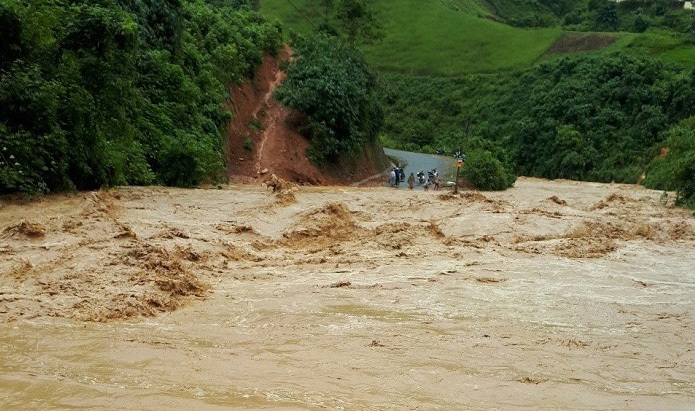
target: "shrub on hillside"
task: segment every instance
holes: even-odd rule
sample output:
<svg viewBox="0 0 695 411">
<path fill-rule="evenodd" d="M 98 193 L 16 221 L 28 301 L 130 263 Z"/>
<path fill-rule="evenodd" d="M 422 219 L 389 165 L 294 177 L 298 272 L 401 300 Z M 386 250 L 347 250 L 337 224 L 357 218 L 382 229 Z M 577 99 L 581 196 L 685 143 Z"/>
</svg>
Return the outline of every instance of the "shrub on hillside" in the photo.
<svg viewBox="0 0 695 411">
<path fill-rule="evenodd" d="M 550 178 L 560 177 L 607 182 L 615 181 L 635 183 L 641 174 L 640 169 L 646 166 L 650 149 L 661 140 L 663 130 L 695 113 L 695 79 L 690 71 L 655 59 L 630 57 L 625 55 L 568 58 L 539 65 L 525 75 L 507 103 L 513 114 L 502 133 L 508 135 L 508 142 L 515 146 L 515 161 L 521 174 Z"/>
<path fill-rule="evenodd" d="M 464 178 L 477 189 L 482 190 L 503 190 L 513 186 L 517 177 L 511 172 L 489 151 L 481 149 L 477 149 L 467 154 L 462 170 Z"/>
<path fill-rule="evenodd" d="M 677 204 L 695 208 L 695 129 L 691 126 L 684 124 L 675 127 L 670 130 L 665 145 L 668 149 L 668 153 L 664 156 L 653 160 L 648 167 L 645 181 L 645 185 L 650 188 L 673 191 L 677 191 Z"/>
<path fill-rule="evenodd" d="M 295 40 L 295 53 L 297 57 L 288 66 L 286 79 L 276 93 L 276 97 L 287 106 L 300 111 L 307 116 L 308 121 L 301 131 L 312 143 L 308 154 L 313 161 L 320 162 L 336 158 L 339 154 L 347 152 L 375 139 L 381 126 L 382 119 L 381 110 L 375 98 L 375 78 L 359 52 L 338 38 L 320 35 Z"/>
</svg>

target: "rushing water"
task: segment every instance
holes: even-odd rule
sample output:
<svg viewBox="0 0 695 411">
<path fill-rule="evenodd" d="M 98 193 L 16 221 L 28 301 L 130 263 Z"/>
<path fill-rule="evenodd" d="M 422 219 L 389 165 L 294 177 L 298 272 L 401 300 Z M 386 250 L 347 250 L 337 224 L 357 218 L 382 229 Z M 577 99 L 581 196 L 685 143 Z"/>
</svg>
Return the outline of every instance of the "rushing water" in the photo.
<svg viewBox="0 0 695 411">
<path fill-rule="evenodd" d="M 12 238 L 4 249 L 12 256 L 0 260 L 0 269 L 28 259 L 34 262 L 30 270 L 0 277 L 0 348 L 0 409 L 8 409 L 504 409 L 693 409 L 695 402 L 695 257 L 692 238 L 686 235 L 691 215 L 658 204 L 660 194 L 626 186 L 619 191 L 625 200 L 594 210 L 593 205 L 619 189 L 614 186 L 520 179 L 513 191 L 460 198 L 419 191 L 405 192 L 387 189 L 313 188 L 297 192 L 297 203 L 277 204 L 271 194 L 253 187 L 234 190 L 171 190 L 140 188 L 122 190 L 119 208 L 111 214 L 84 214 L 92 199 L 67 198 L 4 211 L 3 219 L 25 218 L 41 222 L 48 232 L 43 239 Z M 155 246 L 171 250 L 187 248 L 198 257 L 181 262 L 212 287 L 207 299 L 192 299 L 178 310 L 160 315 L 99 323 L 68 319 L 76 301 L 105 312 L 118 306 L 111 297 L 126 298 L 143 284 L 125 281 L 137 272 L 132 255 L 156 250 Z M 576 233 L 575 228 L 607 221 L 609 228 L 642 221 L 654 230 L 654 241 L 639 237 L 617 241 L 612 251 L 592 258 L 558 256 L 556 245 L 597 246 L 594 231 L 581 238 L 522 241 L 531 234 Z M 346 230 L 312 239 L 301 246 L 286 242 L 285 232 L 300 233 L 315 218 L 328 218 L 327 230 Z M 82 230 L 65 231 L 61 218 L 72 211 L 83 220 Z M 125 224 L 137 233 L 137 238 L 119 238 Z M 233 258 L 229 250 L 244 250 L 257 258 Z M 253 232 L 235 232 L 233 223 L 253 226 Z M 556 194 L 569 203 L 563 206 L 546 199 Z M 326 203 L 341 211 L 348 215 L 326 214 Z"/>
<path fill-rule="evenodd" d="M 1 325 L 0 395 L 4 408 L 213 409 L 217 407 L 260 408 L 409 408 L 512 407 L 546 404 L 563 408 L 594 406 L 610 408 L 632 403 L 637 408 L 668 406 L 686 409 L 695 395 L 692 343 L 692 318 L 695 289 L 691 258 L 684 260 L 661 251 L 661 264 L 633 267 L 634 259 L 645 255 L 635 248 L 625 261 L 599 261 L 589 264 L 551 260 L 540 266 L 533 260 L 503 261 L 463 269 L 451 261 L 425 261 L 423 265 L 355 269 L 348 273 L 308 267 L 251 269 L 266 275 L 258 281 L 220 281 L 210 299 L 158 318 L 100 324 L 47 318 Z M 333 281 L 348 278 L 354 283 L 349 289 L 324 288 Z M 635 293 L 634 278 L 653 284 L 652 288 Z M 494 277 L 474 280 L 486 272 Z"/>
</svg>

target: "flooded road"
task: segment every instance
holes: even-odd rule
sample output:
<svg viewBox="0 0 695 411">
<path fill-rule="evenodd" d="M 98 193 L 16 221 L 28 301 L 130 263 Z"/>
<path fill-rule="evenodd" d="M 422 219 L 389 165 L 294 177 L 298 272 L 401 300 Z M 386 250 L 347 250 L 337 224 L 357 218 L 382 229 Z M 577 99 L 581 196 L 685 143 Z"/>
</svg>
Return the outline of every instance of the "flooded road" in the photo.
<svg viewBox="0 0 695 411">
<path fill-rule="evenodd" d="M 89 195 L 56 197 L 32 206 L 5 204 L 0 211 L 3 255 L 0 259 L 0 403 L 3 409 L 45 408 L 174 409 L 692 409 L 695 404 L 695 254 L 695 221 L 689 212 L 659 204 L 660 193 L 629 186 L 520 179 L 515 188 L 502 193 L 464 193 L 463 197 L 421 192 L 397 192 L 388 189 L 318 188 L 296 191 L 292 202 L 251 187 L 211 190 L 132 188 Z"/>
</svg>

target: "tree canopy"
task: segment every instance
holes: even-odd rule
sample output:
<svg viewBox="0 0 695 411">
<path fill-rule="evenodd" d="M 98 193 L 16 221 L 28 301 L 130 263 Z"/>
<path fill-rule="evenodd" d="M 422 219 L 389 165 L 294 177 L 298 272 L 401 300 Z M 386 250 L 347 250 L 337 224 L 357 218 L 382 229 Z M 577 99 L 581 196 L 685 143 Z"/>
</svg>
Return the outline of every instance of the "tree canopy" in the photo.
<svg viewBox="0 0 695 411">
<path fill-rule="evenodd" d="M 391 74 L 383 75 L 381 94 L 385 112 L 385 143 L 394 148 L 430 152 L 440 148 L 450 152 L 459 148 L 461 126 L 468 119 L 473 119 L 472 134 L 499 145 L 507 152 L 519 175 L 599 181 L 636 182 L 651 158 L 653 147 L 664 139 L 664 130 L 695 113 L 695 78 L 692 71 L 664 63 L 654 58 L 619 55 L 596 55 L 565 58 L 540 64 L 520 75 L 479 75 L 448 79 Z M 478 147 L 463 147 L 467 152 Z"/>
<path fill-rule="evenodd" d="M 222 134 L 230 115 L 224 105 L 230 83 L 252 74 L 264 51 L 275 52 L 282 41 L 279 26 L 267 23 L 249 8 L 249 1 L 159 0 L 49 0 L 38 2 L 0 0 L 0 29 L 3 37 L 0 52 L 0 192 L 46 192 L 54 190 L 95 188 L 103 185 L 156 183 L 192 185 L 220 174 L 223 169 Z"/>
<path fill-rule="evenodd" d="M 646 173 L 645 185 L 650 188 L 677 191 L 676 203 L 695 208 L 695 116 L 670 129 L 666 139 L 661 147 L 661 153 L 650 164 Z"/>
<path fill-rule="evenodd" d="M 318 162 L 334 158 L 341 153 L 347 152 L 375 138 L 381 126 L 382 117 L 375 93 L 376 80 L 360 53 L 339 38 L 319 34 L 314 36 L 297 39 L 294 46 L 296 57 L 287 69 L 287 78 L 276 93 L 276 97 L 284 104 L 305 114 L 309 118 L 303 131 L 311 140 L 310 157 Z"/>
</svg>

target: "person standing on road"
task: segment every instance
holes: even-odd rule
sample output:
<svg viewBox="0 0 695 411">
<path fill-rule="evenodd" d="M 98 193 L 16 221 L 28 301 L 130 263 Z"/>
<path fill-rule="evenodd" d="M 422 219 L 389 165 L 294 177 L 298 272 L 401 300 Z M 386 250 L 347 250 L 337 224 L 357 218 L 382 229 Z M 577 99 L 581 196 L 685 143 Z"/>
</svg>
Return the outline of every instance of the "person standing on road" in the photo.
<svg viewBox="0 0 695 411">
<path fill-rule="evenodd" d="M 409 177 L 407 181 L 409 189 L 411 189 L 412 190 L 414 188 L 415 178 L 413 173 L 411 172 Z"/>
<path fill-rule="evenodd" d="M 389 186 L 394 187 L 396 186 L 396 181 L 397 175 L 395 169 L 396 168 L 392 169 L 389 175 Z"/>
</svg>

